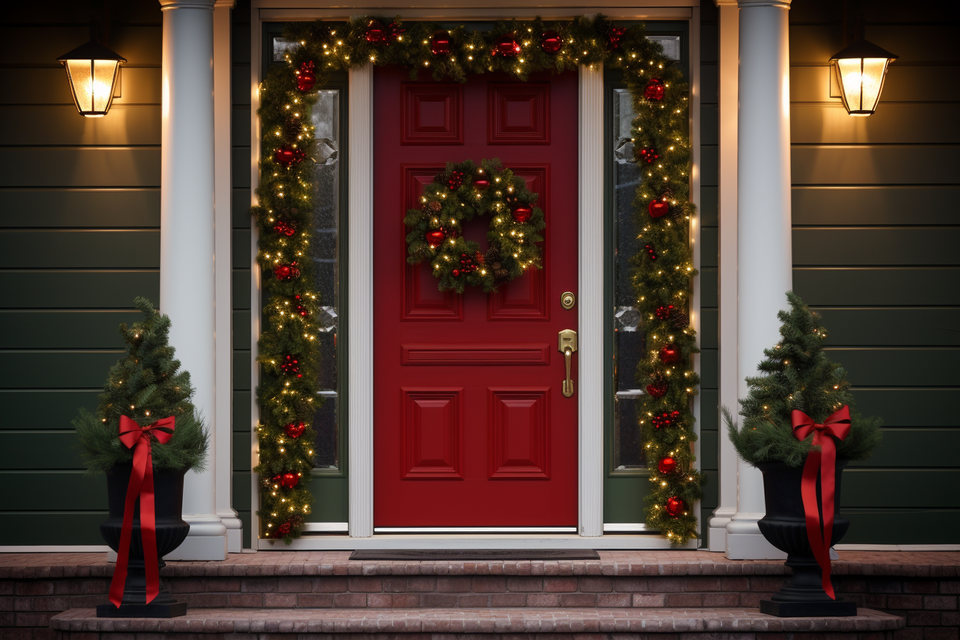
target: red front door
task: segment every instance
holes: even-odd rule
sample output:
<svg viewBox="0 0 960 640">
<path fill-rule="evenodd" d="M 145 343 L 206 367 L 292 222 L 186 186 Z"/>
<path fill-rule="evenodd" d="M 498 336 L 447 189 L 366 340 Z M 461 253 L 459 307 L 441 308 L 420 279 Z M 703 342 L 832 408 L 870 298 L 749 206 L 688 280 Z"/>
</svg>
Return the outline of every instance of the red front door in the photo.
<svg viewBox="0 0 960 640">
<path fill-rule="evenodd" d="M 577 309 L 564 310 L 560 303 L 563 292 L 577 293 L 578 254 L 577 225 L 577 74 L 536 77 L 525 83 L 501 76 L 475 76 L 466 83 L 411 82 L 406 69 L 386 67 L 375 70 L 374 227 L 374 451 L 375 527 L 448 526 L 573 526 L 577 525 L 578 431 L 577 393 L 568 398 L 560 392 L 565 375 L 564 357 L 558 350 L 558 331 L 577 328 Z M 489 294 L 473 287 L 460 294 L 439 292 L 428 263 L 412 266 L 406 263 L 404 214 L 417 205 L 421 191 L 448 162 L 498 158 L 538 194 L 546 223 L 542 270 L 534 270 Z M 486 217 L 466 225 L 463 233 L 485 245 Z M 576 382 L 576 353 L 571 374 Z"/>
</svg>

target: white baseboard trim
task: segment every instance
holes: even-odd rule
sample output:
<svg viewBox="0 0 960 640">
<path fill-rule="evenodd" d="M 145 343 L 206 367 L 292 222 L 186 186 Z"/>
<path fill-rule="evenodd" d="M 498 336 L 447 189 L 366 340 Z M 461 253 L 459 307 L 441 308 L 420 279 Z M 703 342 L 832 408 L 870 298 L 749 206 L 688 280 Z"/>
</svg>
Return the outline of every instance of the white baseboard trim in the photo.
<svg viewBox="0 0 960 640">
<path fill-rule="evenodd" d="M 111 551 L 107 545 L 9 545 L 7 546 L 0 546 L 0 553 L 103 553 Z"/>
<path fill-rule="evenodd" d="M 960 544 L 907 544 L 903 545 L 891 544 L 838 544 L 834 547 L 839 551 L 960 551 Z"/>
</svg>

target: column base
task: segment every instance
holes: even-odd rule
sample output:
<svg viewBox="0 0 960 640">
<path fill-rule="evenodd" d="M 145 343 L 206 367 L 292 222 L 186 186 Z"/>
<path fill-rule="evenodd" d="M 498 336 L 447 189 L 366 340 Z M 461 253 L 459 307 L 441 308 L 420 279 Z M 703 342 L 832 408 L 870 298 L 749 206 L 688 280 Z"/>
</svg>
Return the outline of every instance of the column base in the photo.
<svg viewBox="0 0 960 640">
<path fill-rule="evenodd" d="M 718 507 L 713 513 L 708 525 L 709 539 L 709 551 L 714 552 L 724 552 L 726 549 L 727 526 L 736 512 L 736 508 L 728 508 Z"/>
<path fill-rule="evenodd" d="M 167 560 L 225 560 L 227 556 L 228 541 L 227 529 L 216 515 L 194 516 L 184 515 L 183 519 L 190 525 L 191 529 L 185 541 L 177 549 L 163 557 Z"/>
<path fill-rule="evenodd" d="M 228 553 L 241 553 L 243 549 L 242 540 L 242 521 L 238 518 L 238 514 L 232 509 L 228 509 L 222 512 L 218 511 L 218 515 L 222 524 L 225 526 L 227 538 L 227 549 Z"/>
<path fill-rule="evenodd" d="M 726 547 L 725 552 L 728 559 L 740 560 L 745 559 L 763 559 L 786 560 L 787 554 L 775 547 L 763 537 L 756 522 L 765 514 L 741 514 L 731 519 L 726 528 Z"/>
</svg>

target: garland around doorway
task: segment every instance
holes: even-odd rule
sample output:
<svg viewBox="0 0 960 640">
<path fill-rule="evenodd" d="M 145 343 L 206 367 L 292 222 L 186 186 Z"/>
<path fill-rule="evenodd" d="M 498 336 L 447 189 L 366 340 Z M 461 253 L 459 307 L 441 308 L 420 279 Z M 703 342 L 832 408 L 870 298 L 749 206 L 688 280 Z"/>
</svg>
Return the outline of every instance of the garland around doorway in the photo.
<svg viewBox="0 0 960 640">
<path fill-rule="evenodd" d="M 694 467 L 692 397 L 699 392 L 699 378 L 691 367 L 697 339 L 686 315 L 695 273 L 689 241 L 689 221 L 694 212 L 689 190 L 691 149 L 688 131 L 688 90 L 681 73 L 663 54 L 660 46 L 646 39 L 641 25 L 620 27 L 599 15 L 567 22 L 503 21 L 486 31 L 473 31 L 462 25 L 451 29 L 435 23 L 405 23 L 399 18 L 362 17 L 348 22 L 294 23 L 283 36 L 294 45 L 287 53 L 285 65 L 269 70 L 260 88 L 261 143 L 259 205 L 252 209 L 260 231 L 257 260 L 263 275 L 263 327 L 258 345 L 261 381 L 257 391 L 261 412 L 258 434 L 261 537 L 288 542 L 299 536 L 313 500 L 307 484 L 313 463 L 320 362 L 317 354 L 319 298 L 309 247 L 313 238 L 312 213 L 316 190 L 312 179 L 313 147 L 310 115 L 317 93 L 332 73 L 367 64 L 407 66 L 413 77 L 425 72 L 437 80 L 465 81 L 468 75 L 502 71 L 524 82 L 531 73 L 572 71 L 584 64 L 622 70 L 637 115 L 631 126 L 636 162 L 644 176 L 633 201 L 643 248 L 632 258 L 635 305 L 643 319 L 647 351 L 636 372 L 638 384 L 647 390 L 637 403 L 640 433 L 651 484 L 646 500 L 646 525 L 678 545 L 697 535 L 695 508 L 705 476 Z"/>
</svg>

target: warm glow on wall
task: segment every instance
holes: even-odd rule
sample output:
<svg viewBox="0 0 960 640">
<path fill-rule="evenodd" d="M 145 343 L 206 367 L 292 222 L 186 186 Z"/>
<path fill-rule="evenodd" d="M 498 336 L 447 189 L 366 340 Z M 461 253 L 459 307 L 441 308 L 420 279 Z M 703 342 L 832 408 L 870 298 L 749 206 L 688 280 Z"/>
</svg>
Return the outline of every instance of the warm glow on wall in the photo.
<svg viewBox="0 0 960 640">
<path fill-rule="evenodd" d="M 891 53 L 865 40 L 861 40 L 835 54 L 831 59 L 836 69 L 844 105 L 850 115 L 857 116 L 870 116 L 877 107 L 888 65 L 892 61 L 898 59 L 897 55 Z"/>
<path fill-rule="evenodd" d="M 113 101 L 119 76 L 120 64 L 127 62 L 124 58 L 95 42 L 91 41 L 58 58 L 64 66 L 74 101 L 80 113 L 87 117 L 102 117 L 107 113 Z"/>
</svg>

